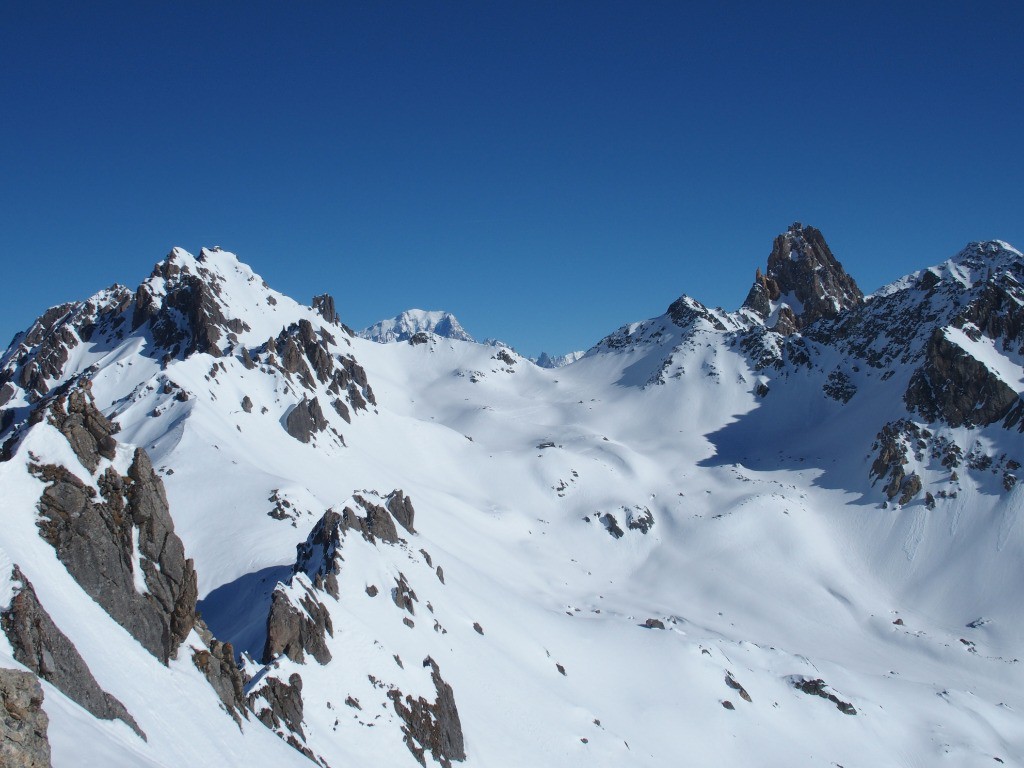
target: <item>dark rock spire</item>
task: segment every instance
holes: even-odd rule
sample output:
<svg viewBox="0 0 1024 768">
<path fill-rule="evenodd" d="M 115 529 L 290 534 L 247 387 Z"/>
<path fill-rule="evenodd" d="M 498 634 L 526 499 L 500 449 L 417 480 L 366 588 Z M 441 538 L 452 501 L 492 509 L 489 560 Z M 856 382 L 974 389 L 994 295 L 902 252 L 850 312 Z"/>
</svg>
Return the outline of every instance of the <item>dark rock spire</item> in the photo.
<svg viewBox="0 0 1024 768">
<path fill-rule="evenodd" d="M 772 327 L 783 333 L 790 333 L 804 328 L 822 318 L 836 317 L 846 310 L 864 303 L 863 293 L 834 256 L 819 230 L 797 223 L 791 225 L 786 232 L 776 237 L 768 261 L 766 274 L 757 269 L 754 283 L 743 305 L 772 323 Z M 771 317 L 776 308 L 779 312 L 775 317 Z"/>
</svg>

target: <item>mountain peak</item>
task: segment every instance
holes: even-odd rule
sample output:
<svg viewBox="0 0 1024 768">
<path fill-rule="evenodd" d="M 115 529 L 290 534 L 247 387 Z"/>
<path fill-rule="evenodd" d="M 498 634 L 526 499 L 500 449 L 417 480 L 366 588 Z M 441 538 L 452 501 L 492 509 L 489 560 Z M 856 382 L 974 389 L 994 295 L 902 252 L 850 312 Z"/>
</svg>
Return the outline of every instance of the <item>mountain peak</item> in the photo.
<svg viewBox="0 0 1024 768">
<path fill-rule="evenodd" d="M 431 333 L 437 336 L 471 342 L 475 340 L 461 325 L 454 315 L 448 312 L 439 310 L 428 311 L 414 308 L 404 311 L 393 318 L 382 320 L 360 331 L 357 335 L 365 339 L 385 343 L 409 340 L 415 333 Z"/>
<path fill-rule="evenodd" d="M 863 293 L 832 253 L 819 229 L 796 222 L 775 238 L 765 274 L 757 269 L 754 284 L 742 306 L 763 317 L 767 325 L 784 334 L 804 328 L 822 317 L 833 317 L 850 308 L 863 304 Z"/>
</svg>

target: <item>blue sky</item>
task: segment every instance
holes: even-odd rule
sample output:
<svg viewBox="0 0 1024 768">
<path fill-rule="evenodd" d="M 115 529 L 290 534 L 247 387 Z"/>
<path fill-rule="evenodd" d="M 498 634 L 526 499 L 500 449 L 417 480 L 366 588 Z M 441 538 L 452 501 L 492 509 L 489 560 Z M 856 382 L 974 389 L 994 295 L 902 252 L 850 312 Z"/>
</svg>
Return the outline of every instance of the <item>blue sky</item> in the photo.
<svg viewBox="0 0 1024 768">
<path fill-rule="evenodd" d="M 145 3 L 4 3 L 0 8 L 0 250 L 4 291 L 0 328 L 3 343 L 51 304 L 82 298 L 116 281 L 135 286 L 172 246 L 220 245 L 237 253 L 276 288 L 304 301 L 325 290 L 335 294 L 343 320 L 357 329 L 409 307 L 451 310 L 476 337 L 499 337 L 527 354 L 585 348 L 623 323 L 659 314 L 682 292 L 711 305 L 736 308 L 769 252 L 772 238 L 795 219 L 816 225 L 865 291 L 953 254 L 970 240 L 1000 238 L 1024 248 L 1024 47 L 1021 3 L 736 3 L 625 2 Z"/>
</svg>

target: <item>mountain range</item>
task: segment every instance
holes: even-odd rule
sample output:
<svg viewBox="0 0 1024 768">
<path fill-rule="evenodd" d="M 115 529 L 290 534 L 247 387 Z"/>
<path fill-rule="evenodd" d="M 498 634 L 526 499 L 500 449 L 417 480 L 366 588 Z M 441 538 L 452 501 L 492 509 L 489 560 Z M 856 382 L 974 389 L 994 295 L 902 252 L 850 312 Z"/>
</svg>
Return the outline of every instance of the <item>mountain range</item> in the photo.
<svg viewBox="0 0 1024 768">
<path fill-rule="evenodd" d="M 1024 255 L 1002 241 L 972 243 L 955 255 L 865 295 L 815 228 L 796 223 L 776 238 L 741 307 L 727 312 L 683 295 L 658 316 L 612 332 L 567 366 L 544 368 L 504 346 L 475 343 L 450 314 L 415 310 L 354 334 L 327 293 L 302 304 L 274 290 L 231 252 L 172 250 L 136 289 L 118 285 L 44 312 L 0 357 L 0 764 L 16 766 L 346 765 L 764 765 L 881 766 L 1024 764 L 1021 581 L 1024 569 L 1020 474 L 1024 451 Z"/>
</svg>

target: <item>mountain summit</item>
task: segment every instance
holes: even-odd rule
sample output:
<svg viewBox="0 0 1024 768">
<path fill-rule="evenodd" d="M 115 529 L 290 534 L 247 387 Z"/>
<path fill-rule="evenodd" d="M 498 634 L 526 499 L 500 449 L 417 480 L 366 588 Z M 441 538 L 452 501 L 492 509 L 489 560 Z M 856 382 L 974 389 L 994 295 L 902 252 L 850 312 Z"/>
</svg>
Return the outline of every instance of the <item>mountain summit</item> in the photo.
<svg viewBox="0 0 1024 768">
<path fill-rule="evenodd" d="M 833 254 L 818 229 L 798 223 L 791 224 L 786 232 L 776 237 L 768 261 L 766 274 L 757 269 L 754 282 L 743 305 L 763 318 L 768 326 L 785 335 L 806 327 L 821 318 L 837 317 L 841 312 L 863 303 L 864 295 Z"/>
<path fill-rule="evenodd" d="M 471 342 L 475 340 L 461 325 L 453 314 L 443 311 L 429 311 L 418 309 L 409 309 L 392 318 L 380 321 L 358 332 L 358 337 L 382 343 L 410 340 L 416 333 L 430 333 L 437 336 Z"/>
</svg>

